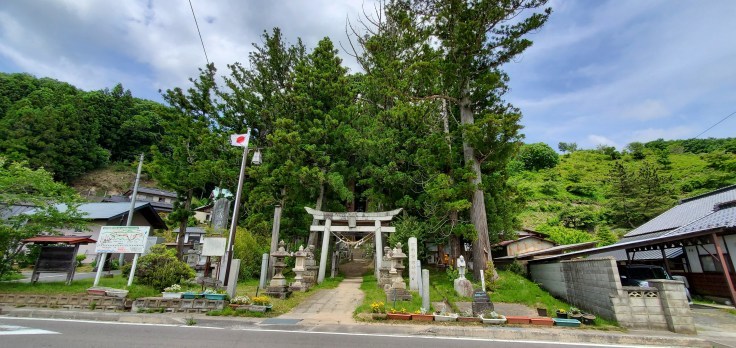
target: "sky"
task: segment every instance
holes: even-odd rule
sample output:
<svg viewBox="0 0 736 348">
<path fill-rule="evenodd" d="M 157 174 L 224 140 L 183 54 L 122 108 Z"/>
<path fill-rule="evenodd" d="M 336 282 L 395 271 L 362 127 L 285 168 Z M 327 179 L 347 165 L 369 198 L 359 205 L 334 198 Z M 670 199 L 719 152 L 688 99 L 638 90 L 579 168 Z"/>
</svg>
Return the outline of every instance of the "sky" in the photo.
<svg viewBox="0 0 736 348">
<path fill-rule="evenodd" d="M 535 44 L 504 68 L 510 77 L 510 90 L 504 99 L 521 109 L 526 143 L 544 142 L 556 149 L 559 142 L 575 142 L 582 148 L 592 148 L 602 144 L 622 148 L 631 142 L 695 137 L 736 110 L 736 0 L 687 0 L 671 1 L 649 0 L 551 0 L 548 4 L 554 11 L 545 27 L 528 36 Z M 0 2 L 0 71 L 7 73 L 23 72 L 67 82 L 86 90 L 110 88 L 120 83 L 136 97 L 162 101 L 159 90 L 189 86 L 188 79 L 196 76 L 206 61 L 188 0 L 128 0 L 124 1 L 58 0 L 32 1 L 8 0 Z M 209 59 L 224 74 L 227 65 L 236 62 L 246 63 L 254 43 L 260 43 L 263 32 L 279 26 L 288 42 L 301 38 L 310 50 L 326 35 L 339 47 L 345 65 L 354 72 L 359 71 L 354 59 L 340 47 L 350 47 L 345 23 L 358 21 L 364 12 L 374 13 L 375 0 L 191 0 Z M 736 114 L 699 137 L 736 137 Z"/>
</svg>

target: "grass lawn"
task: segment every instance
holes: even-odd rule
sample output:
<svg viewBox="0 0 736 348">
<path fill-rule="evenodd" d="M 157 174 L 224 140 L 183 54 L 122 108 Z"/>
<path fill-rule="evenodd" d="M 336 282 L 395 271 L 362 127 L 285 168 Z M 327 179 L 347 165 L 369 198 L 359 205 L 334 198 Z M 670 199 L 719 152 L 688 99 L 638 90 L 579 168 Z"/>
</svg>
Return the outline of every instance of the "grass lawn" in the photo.
<svg viewBox="0 0 736 348">
<path fill-rule="evenodd" d="M 534 308 L 538 305 L 547 308 L 548 314 L 552 316 L 557 309 L 569 310 L 570 305 L 553 297 L 535 283 L 517 274 L 506 271 L 499 271 L 500 278 L 495 284 L 490 295 L 492 302 L 516 303 L 526 305 Z M 430 269 L 430 302 L 439 302 L 446 299 L 453 307 L 453 311 L 457 312 L 456 302 L 472 302 L 472 298 L 458 296 L 454 289 L 453 282 L 443 270 Z M 354 314 L 372 312 L 371 304 L 385 302 L 386 296 L 383 289 L 379 288 L 374 274 L 368 274 L 363 277 L 363 282 L 360 289 L 364 291 L 365 297 L 363 303 L 357 307 Z M 413 292 L 413 301 L 399 301 L 394 308 L 394 303 L 385 303 L 384 307 L 386 311 L 405 309 L 407 313 L 413 313 L 421 308 L 421 298 L 418 292 Z M 597 328 L 608 329 L 618 329 L 613 321 L 612 322 L 597 317 L 596 322 Z M 431 307 L 429 311 L 435 311 Z M 477 288 L 481 287 L 475 283 Z"/>
<path fill-rule="evenodd" d="M 340 276 L 333 278 L 326 278 L 322 283 L 317 285 L 306 292 L 293 292 L 289 298 L 283 300 L 271 298 L 272 310 L 265 313 L 245 311 L 235 311 L 228 307 L 222 310 L 208 312 L 207 315 L 216 316 L 235 316 L 258 317 L 274 317 L 288 312 L 300 303 L 321 289 L 331 289 L 337 287 L 344 277 Z M 236 295 L 246 295 L 252 298 L 256 296 L 256 292 L 258 291 L 258 296 L 265 296 L 264 291 L 258 290 L 259 280 L 255 279 L 237 283 Z"/>
<path fill-rule="evenodd" d="M 64 281 L 56 282 L 37 282 L 36 284 L 12 282 L 6 282 L 0 283 L 0 292 L 7 293 L 18 293 L 41 294 L 51 295 L 52 294 L 81 294 L 86 293 L 86 289 L 93 286 L 94 279 L 83 279 L 79 280 L 74 280 L 71 284 L 67 286 Z M 151 287 L 142 285 L 134 284 L 129 288 L 126 287 L 128 278 L 117 275 L 112 278 L 101 278 L 98 285 L 104 287 L 108 287 L 120 289 L 128 289 L 129 293 L 127 297 L 131 299 L 142 297 L 160 296 L 160 292 Z"/>
</svg>

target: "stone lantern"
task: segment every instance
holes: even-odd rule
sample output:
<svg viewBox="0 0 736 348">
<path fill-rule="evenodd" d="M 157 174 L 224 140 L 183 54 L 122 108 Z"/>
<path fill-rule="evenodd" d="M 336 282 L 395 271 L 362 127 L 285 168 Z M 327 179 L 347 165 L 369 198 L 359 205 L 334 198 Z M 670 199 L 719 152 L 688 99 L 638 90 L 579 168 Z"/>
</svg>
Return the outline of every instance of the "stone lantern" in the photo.
<svg viewBox="0 0 736 348">
<path fill-rule="evenodd" d="M 308 285 L 303 282 L 303 275 L 306 270 L 306 263 L 307 253 L 301 245 L 298 251 L 294 253 L 295 261 L 295 266 L 292 270 L 294 271 L 296 275 L 294 281 L 289 289 L 292 291 L 299 291 L 303 292 L 308 290 Z"/>
<path fill-rule="evenodd" d="M 266 294 L 269 296 L 284 299 L 289 297 L 291 293 L 288 288 L 285 277 L 283 276 L 282 272 L 286 265 L 284 262 L 284 257 L 292 255 L 285 250 L 285 244 L 283 240 L 281 240 L 278 245 L 278 250 L 274 252 L 270 255 L 275 258 L 275 262 L 273 266 L 274 270 L 274 275 L 269 284 Z"/>
<path fill-rule="evenodd" d="M 407 255 L 402 252 L 402 243 L 397 243 L 395 248 L 390 252 L 391 265 L 388 273 L 391 279 L 390 285 L 386 285 L 384 289 L 387 296 L 387 302 L 392 302 L 398 300 L 411 300 L 412 296 L 410 292 L 406 289 L 406 285 L 402 276 L 403 271 L 405 267 L 403 264 L 403 260 L 407 258 Z"/>
</svg>

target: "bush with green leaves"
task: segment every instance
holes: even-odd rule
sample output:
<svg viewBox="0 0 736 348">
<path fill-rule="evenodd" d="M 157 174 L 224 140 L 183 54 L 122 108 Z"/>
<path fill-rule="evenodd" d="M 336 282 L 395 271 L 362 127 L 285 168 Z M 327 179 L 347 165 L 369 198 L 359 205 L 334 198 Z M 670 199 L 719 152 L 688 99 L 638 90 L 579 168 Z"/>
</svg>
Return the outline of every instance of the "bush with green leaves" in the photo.
<svg viewBox="0 0 736 348">
<path fill-rule="evenodd" d="M 247 230 L 239 227 L 236 232 L 233 253 L 234 258 L 241 260 L 239 279 L 244 280 L 256 278 L 260 275 L 260 271 L 262 258 L 262 254 L 269 252 L 270 244 L 269 237 L 254 234 Z"/>
<path fill-rule="evenodd" d="M 135 274 L 138 283 L 144 285 L 150 286 L 160 291 L 169 286 L 180 283 L 183 280 L 187 280 L 196 276 L 195 271 L 184 262 L 180 261 L 176 256 L 176 250 L 167 248 L 162 244 L 157 244 L 152 247 L 149 254 L 142 256 L 139 260 Z M 124 266 L 127 271 L 123 273 L 129 273 L 129 268 Z"/>
<path fill-rule="evenodd" d="M 539 142 L 541 143 L 527 144 L 522 146 L 517 157 L 524 165 L 525 169 L 533 171 L 555 167 L 559 162 L 559 155 L 549 145 Z"/>
</svg>

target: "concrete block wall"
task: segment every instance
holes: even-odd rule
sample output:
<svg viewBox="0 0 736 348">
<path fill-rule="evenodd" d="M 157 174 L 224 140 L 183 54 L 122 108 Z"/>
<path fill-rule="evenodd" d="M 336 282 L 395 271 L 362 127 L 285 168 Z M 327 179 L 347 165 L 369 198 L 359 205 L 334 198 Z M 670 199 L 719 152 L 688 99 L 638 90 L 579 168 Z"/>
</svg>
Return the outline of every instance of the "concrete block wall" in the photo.
<svg viewBox="0 0 736 348">
<path fill-rule="evenodd" d="M 567 288 L 561 263 L 550 263 L 546 264 L 530 264 L 529 267 L 530 276 L 533 281 L 540 284 L 540 285 L 554 296 L 560 298 L 567 298 Z"/>
<path fill-rule="evenodd" d="M 566 261 L 561 262 L 566 282 L 567 301 L 575 306 L 598 315 L 609 320 L 616 320 L 616 312 L 613 305 L 612 298 L 620 296 L 621 290 L 621 286 L 617 269 L 614 258 L 602 258 L 600 259 L 589 259 Z"/>
<path fill-rule="evenodd" d="M 660 296 L 661 307 L 669 330 L 677 333 L 696 334 L 692 313 L 690 309 L 683 282 L 671 280 L 650 280 L 649 284 L 653 287 L 659 290 Z"/>
<path fill-rule="evenodd" d="M 139 298 L 134 301 L 132 307 L 132 312 L 147 311 L 145 310 L 168 312 L 203 313 L 214 310 L 223 310 L 225 301 L 219 300 L 195 299 L 169 299 L 158 297 L 148 297 L 146 298 Z"/>
<path fill-rule="evenodd" d="M 20 307 L 30 307 L 60 309 L 75 309 L 105 311 L 121 311 L 126 309 L 126 299 L 122 298 L 79 294 L 69 295 L 62 294 L 58 295 L 24 294 L 22 293 L 0 293 L 0 303 Z"/>
<path fill-rule="evenodd" d="M 620 296 L 613 297 L 612 300 L 618 323 L 624 327 L 642 329 L 669 330 L 660 301 L 660 293 L 657 288 L 649 287 L 631 287 L 627 286 L 622 288 Z"/>
</svg>

